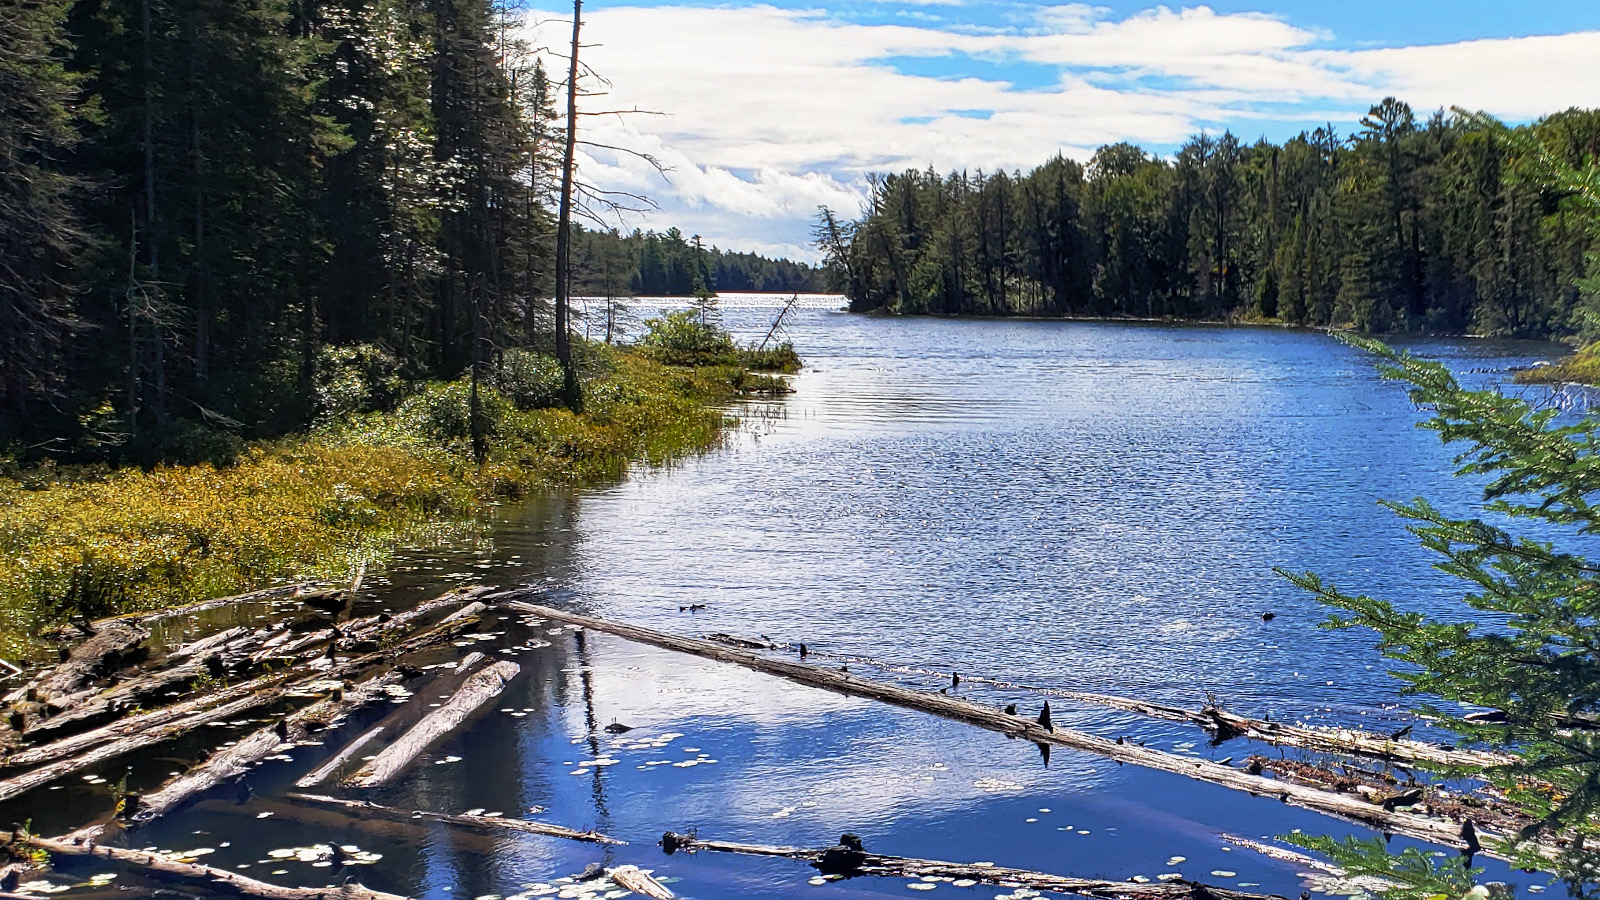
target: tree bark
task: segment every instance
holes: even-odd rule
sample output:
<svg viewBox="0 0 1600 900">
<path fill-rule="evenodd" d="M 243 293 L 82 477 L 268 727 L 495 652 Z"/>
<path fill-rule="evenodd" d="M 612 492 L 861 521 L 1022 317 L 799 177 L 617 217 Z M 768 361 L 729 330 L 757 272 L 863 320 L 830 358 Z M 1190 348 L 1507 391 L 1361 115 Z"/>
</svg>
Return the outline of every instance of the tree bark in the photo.
<svg viewBox="0 0 1600 900">
<path fill-rule="evenodd" d="M 526 820 L 458 814 L 448 814 L 417 810 L 404 810 L 369 802 L 336 798 L 330 796 L 300 793 L 288 793 L 285 798 L 296 803 L 327 806 L 343 809 L 360 819 L 375 818 L 406 822 L 411 821 L 437 822 L 482 831 L 513 831 L 591 843 L 621 845 L 625 842 L 594 831 L 578 831 L 560 826 Z"/>
<path fill-rule="evenodd" d="M 101 859 L 134 869 L 142 876 L 156 880 L 191 884 L 215 893 L 272 900 L 407 900 L 401 896 L 372 890 L 355 883 L 348 883 L 339 887 L 315 888 L 287 888 L 248 878 L 239 874 L 192 863 L 183 863 L 161 855 L 86 843 L 81 844 L 21 834 L 11 837 L 11 844 L 45 851 L 55 857 L 88 857 Z"/>
<path fill-rule="evenodd" d="M 88 640 L 74 648 L 63 662 L 41 673 L 29 684 L 15 691 L 5 699 L 10 702 L 29 700 L 46 703 L 83 690 L 94 680 L 106 676 L 126 664 L 138 653 L 138 649 L 150 636 L 149 630 L 130 623 L 113 621 L 100 624 Z"/>
<path fill-rule="evenodd" d="M 769 658 L 704 641 L 598 619 L 512 599 L 504 605 L 512 609 L 667 649 L 739 665 L 842 694 L 872 699 L 966 723 L 1015 738 L 1089 752 L 1122 763 L 1137 765 L 1271 798 L 1388 832 L 1459 849 L 1468 845 L 1461 835 L 1463 822 L 1385 809 L 1366 800 L 1256 775 L 1223 764 L 1165 752 L 1066 729 L 1050 729 L 1024 717 L 1009 714 L 983 704 L 859 678 L 845 672 Z"/>
<path fill-rule="evenodd" d="M 136 811 L 129 818 L 134 824 L 146 824 L 177 808 L 190 798 L 223 782 L 247 774 L 251 767 L 278 750 L 280 746 L 308 740 L 313 729 L 325 729 L 350 713 L 372 702 L 382 695 L 385 687 L 399 683 L 402 679 L 397 672 L 389 672 L 300 710 L 275 725 L 262 728 L 165 785 L 155 793 L 142 797 Z"/>
<path fill-rule="evenodd" d="M 1145 883 L 1076 878 L 997 866 L 987 863 L 959 863 L 881 855 L 865 852 L 851 872 L 880 877 L 949 877 L 1008 887 L 1024 887 L 1032 890 L 1061 892 L 1111 900 L 1245 900 L 1283 900 L 1276 895 L 1256 894 L 1184 881 Z M 693 836 L 668 833 L 661 843 L 671 851 L 708 851 L 794 859 L 818 865 L 830 851 L 706 840 Z"/>
<path fill-rule="evenodd" d="M 558 216 L 555 268 L 554 326 L 556 355 L 563 371 L 563 394 L 568 406 L 575 411 L 581 407 L 581 394 L 570 346 L 570 238 L 577 127 L 577 100 L 582 0 L 574 0 L 572 36 L 567 87 L 566 128 Z"/>
<path fill-rule="evenodd" d="M 520 666 L 508 661 L 500 661 L 472 676 L 440 707 L 432 711 L 395 742 L 386 748 L 353 775 L 342 782 L 345 786 L 363 788 L 377 787 L 387 783 L 397 776 L 430 745 L 456 728 L 476 710 L 500 694 L 509 682 L 520 673 Z"/>
</svg>

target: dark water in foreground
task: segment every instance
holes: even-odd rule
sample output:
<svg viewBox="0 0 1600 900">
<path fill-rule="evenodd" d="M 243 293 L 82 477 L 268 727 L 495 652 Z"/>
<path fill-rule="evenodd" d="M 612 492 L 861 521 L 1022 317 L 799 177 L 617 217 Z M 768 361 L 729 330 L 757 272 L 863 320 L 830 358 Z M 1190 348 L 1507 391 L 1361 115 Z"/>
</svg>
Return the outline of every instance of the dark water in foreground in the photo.
<svg viewBox="0 0 1600 900">
<path fill-rule="evenodd" d="M 673 631 L 755 634 L 940 674 L 921 677 L 851 669 L 935 688 L 952 672 L 1198 705 L 1209 692 L 1238 712 L 1390 730 L 1405 720 L 1369 637 L 1317 630 L 1322 613 L 1270 569 L 1315 569 L 1344 586 L 1434 609 L 1456 590 L 1377 500 L 1425 495 L 1446 509 L 1468 509 L 1477 499 L 1396 386 L 1381 382 L 1361 355 L 1322 335 L 1279 330 L 1046 322 L 875 319 L 804 309 L 788 331 L 810 364 L 791 399 L 744 409 L 745 427 L 729 449 L 607 488 L 506 508 L 492 548 L 414 553 L 374 586 L 369 606 L 396 608 L 437 592 L 442 579 L 547 585 L 549 602 Z M 320 844 L 352 844 L 383 858 L 358 872 L 366 885 L 421 897 L 554 896 L 587 862 L 633 863 L 673 879 L 680 896 L 699 898 L 908 896 L 906 881 L 861 879 L 815 886 L 802 863 L 712 855 L 665 857 L 653 844 L 668 829 L 728 840 L 821 847 L 852 830 L 881 852 L 1121 879 L 1168 874 L 1295 897 L 1309 885 L 1296 867 L 1223 845 L 1221 833 L 1259 838 L 1297 829 L 1346 834 L 1347 826 L 1278 803 L 1057 749 L 1047 769 L 1030 743 L 620 641 L 507 619 L 475 646 L 519 662 L 525 674 L 483 718 L 434 748 L 400 785 L 362 796 L 399 807 L 461 812 L 475 808 L 606 832 L 630 843 L 610 850 L 530 836 L 484 837 L 433 826 L 358 821 L 275 800 L 298 777 L 388 710 L 375 710 L 328 737 L 326 746 L 297 748 L 251 776 L 252 796 L 226 791 L 133 836 L 134 846 L 215 850 L 202 861 L 292 885 L 325 885 L 349 872 L 268 852 Z M 1056 723 L 1213 758 L 1248 755 L 1240 742 L 1211 749 L 1197 729 L 1054 703 Z M 1500 370 L 1555 354 L 1548 345 L 1433 339 L 1409 345 L 1460 370 Z M 32 815 L 46 834 L 78 823 L 108 788 L 75 780 L 0 812 Z M 197 748 L 164 748 L 100 773 L 135 788 L 159 783 Z M 726 301 L 727 324 L 745 336 L 765 332 L 772 309 Z M 443 679 L 390 709 L 414 716 L 449 689 Z M 963 694 L 1037 709 L 1039 696 L 965 687 Z M 1006 888 L 936 885 L 932 896 L 1012 896 Z M 597 730 L 614 720 L 636 728 L 619 740 Z"/>
</svg>

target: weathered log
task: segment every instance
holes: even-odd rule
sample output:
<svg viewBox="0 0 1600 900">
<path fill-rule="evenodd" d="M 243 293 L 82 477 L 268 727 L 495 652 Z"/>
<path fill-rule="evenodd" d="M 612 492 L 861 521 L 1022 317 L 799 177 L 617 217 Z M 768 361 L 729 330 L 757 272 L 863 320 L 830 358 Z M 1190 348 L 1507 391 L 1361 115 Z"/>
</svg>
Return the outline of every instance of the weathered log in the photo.
<svg viewBox="0 0 1600 900">
<path fill-rule="evenodd" d="M 87 857 L 101 859 L 131 868 L 143 876 L 156 880 L 181 882 L 201 887 L 209 892 L 271 900 L 406 900 L 401 896 L 372 890 L 352 882 L 337 887 L 315 888 L 288 888 L 260 881 L 234 873 L 194 863 L 181 862 L 163 855 L 86 843 L 81 844 L 27 835 L 13 835 L 10 843 L 29 848 L 43 850 L 56 857 Z"/>
<path fill-rule="evenodd" d="M 80 755 L 58 761 L 7 779 L 0 781 L 0 802 L 13 798 L 64 776 L 99 764 L 130 752 L 170 740 L 212 721 L 224 720 L 257 707 L 266 701 L 256 694 L 176 720 L 164 725 L 135 732 L 109 743 L 102 744 Z"/>
<path fill-rule="evenodd" d="M 1063 728 L 1047 728 L 1022 716 L 1008 714 L 987 705 L 860 678 L 848 673 L 785 660 L 777 660 L 703 640 L 682 637 L 515 600 L 504 603 L 508 608 L 679 652 L 731 663 L 839 693 L 867 698 L 959 721 L 1038 744 L 1050 744 L 1093 753 L 1123 763 L 1137 765 L 1271 798 L 1394 833 L 1459 849 L 1467 845 L 1461 834 L 1462 822 L 1385 809 L 1366 800 L 1266 777 L 1207 760 L 1178 755 Z"/>
<path fill-rule="evenodd" d="M 119 719 L 99 728 L 62 738 L 51 743 L 17 751 L 0 759 L 0 767 L 13 768 L 39 765 L 79 753 L 91 747 L 155 728 L 210 708 L 214 708 L 271 688 L 298 675 L 286 671 L 264 676 L 181 702 Z M 261 703 L 269 702 L 274 697 L 266 697 Z"/>
<path fill-rule="evenodd" d="M 127 732 L 82 754 L 0 781 L 0 803 L 58 778 L 138 749 L 169 740 L 210 722 L 220 721 L 279 700 L 294 687 L 322 679 L 351 677 L 375 665 L 449 640 L 476 623 L 478 618 L 473 614 L 436 625 L 405 640 L 391 648 L 336 663 L 327 669 L 307 677 L 297 672 L 298 681 L 289 685 L 279 683 L 262 690 L 256 690 L 228 703 L 207 708 L 156 727 Z M 273 678 L 285 682 L 289 676 L 285 674 Z"/>
<path fill-rule="evenodd" d="M 808 849 L 707 840 L 670 832 L 663 836 L 662 846 L 669 854 L 680 851 L 709 851 L 794 859 L 837 874 L 855 874 L 885 877 L 969 879 L 974 882 L 1034 890 L 1076 894 L 1108 900 L 1265 900 L 1278 896 L 1252 893 L 1186 881 L 1140 882 L 1077 878 L 998 866 L 988 863 L 957 863 L 934 860 L 878 855 L 864 850 L 854 854 L 839 853 L 842 848 Z"/>
<path fill-rule="evenodd" d="M 1034 686 L 976 675 L 962 674 L 964 682 L 1055 697 L 1086 704 L 1118 709 L 1157 719 L 1197 725 L 1220 738 L 1243 737 L 1271 744 L 1413 764 L 1427 763 L 1460 768 L 1483 768 L 1509 765 L 1515 758 L 1505 754 L 1458 748 L 1344 728 L 1321 728 L 1272 722 L 1234 714 L 1211 704 L 1196 711 L 1137 699 L 1097 693 Z M 930 669 L 893 665 L 851 657 L 840 657 L 858 665 L 867 665 L 887 671 L 943 677 L 944 673 Z M 812 650 L 811 655 L 829 656 Z"/>
<path fill-rule="evenodd" d="M 199 639 L 171 650 L 166 655 L 165 662 L 170 663 L 197 656 L 202 656 L 212 650 L 224 647 L 236 640 L 252 633 L 251 629 L 241 626 L 236 626 Z M 265 634 L 263 629 L 263 639 L 265 639 Z"/>
<path fill-rule="evenodd" d="M 296 786 L 300 788 L 308 788 L 316 786 L 329 778 L 351 759 L 355 754 L 385 731 L 385 727 L 380 725 L 369 730 L 350 742 L 324 764 L 296 781 Z"/>
<path fill-rule="evenodd" d="M 342 783 L 350 787 L 372 788 L 386 784 L 401 772 L 432 743 L 455 729 L 477 709 L 499 695 L 510 681 L 520 673 L 520 666 L 508 661 L 500 661 L 468 678 L 442 706 L 433 710 L 402 736 Z"/>
<path fill-rule="evenodd" d="M 1499 797 L 1484 792 L 1462 793 L 1447 790 L 1436 784 L 1413 782 L 1403 783 L 1387 773 L 1368 771 L 1357 767 L 1341 765 L 1325 767 L 1298 760 L 1257 755 L 1250 758 L 1248 765 L 1273 774 L 1277 778 L 1322 789 L 1360 796 L 1369 802 L 1386 807 L 1414 807 L 1454 821 L 1472 821 L 1475 826 L 1504 834 L 1512 834 L 1537 827 L 1541 821 Z M 1566 836 L 1547 836 L 1545 840 L 1554 844 L 1566 844 Z"/>
<path fill-rule="evenodd" d="M 129 662 L 138 655 L 140 646 L 151 636 L 149 630 L 132 623 L 112 621 L 101 624 L 89 639 L 72 649 L 63 662 L 42 672 L 28 684 L 7 696 L 8 702 L 29 701 L 49 703 L 53 700 L 82 691 L 95 680 L 106 676 Z"/>
<path fill-rule="evenodd" d="M 624 865 L 615 867 L 607 871 L 608 878 L 619 887 L 656 900 L 675 900 L 676 894 L 634 865 Z"/>
<path fill-rule="evenodd" d="M 48 739 L 53 735 L 67 734 L 100 725 L 130 710 L 142 707 L 152 698 L 187 691 L 195 680 L 205 675 L 214 674 L 220 667 L 216 659 L 221 651 L 214 649 L 202 656 L 190 659 L 176 666 L 151 672 L 131 679 L 106 690 L 86 696 L 80 695 L 74 698 L 70 708 L 57 715 L 37 721 L 23 730 L 23 737 L 33 739 Z"/>
<path fill-rule="evenodd" d="M 425 821 L 451 825 L 482 831 L 513 831 L 583 842 L 614 845 L 626 843 L 594 831 L 579 831 L 561 826 L 532 821 L 489 816 L 439 813 L 419 810 L 404 810 L 364 801 L 343 799 L 322 795 L 289 792 L 284 798 L 297 803 L 327 806 L 341 809 L 358 818 L 377 818 L 395 821 Z"/>
<path fill-rule="evenodd" d="M 390 672 L 368 680 L 294 713 L 276 724 L 258 730 L 174 779 L 155 792 L 142 797 L 137 809 L 128 819 L 135 824 L 146 824 L 170 812 L 195 795 L 224 782 L 246 774 L 250 768 L 285 745 L 307 740 L 314 729 L 325 729 L 337 720 L 379 698 L 387 687 L 402 680 L 398 673 Z"/>
</svg>

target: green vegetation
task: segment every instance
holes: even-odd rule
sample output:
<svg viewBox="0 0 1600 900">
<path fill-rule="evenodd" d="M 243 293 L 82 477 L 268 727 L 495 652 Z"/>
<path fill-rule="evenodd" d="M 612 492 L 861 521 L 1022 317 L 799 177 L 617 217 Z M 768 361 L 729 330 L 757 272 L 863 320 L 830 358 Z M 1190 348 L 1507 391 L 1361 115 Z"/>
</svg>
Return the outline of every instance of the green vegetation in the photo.
<svg viewBox="0 0 1600 900">
<path fill-rule="evenodd" d="M 391 384 L 368 352 L 338 354 L 348 365 L 327 381 L 323 423 L 308 435 L 251 444 L 229 465 L 160 466 L 147 470 L 62 469 L 48 465 L 0 479 L 0 655 L 25 651 L 28 636 L 69 614 L 96 616 L 157 607 L 241 591 L 288 578 L 345 578 L 362 563 L 381 562 L 396 546 L 432 542 L 471 530 L 487 502 L 550 486 L 617 477 L 634 461 L 657 465 L 717 445 L 726 421 L 717 407 L 735 397 L 751 376 L 736 365 L 677 369 L 613 347 L 580 345 L 586 402 L 580 415 L 550 403 L 562 377 L 552 358 L 512 354 L 479 394 L 489 436 L 487 461 L 480 467 L 473 462 L 471 384 L 467 381 L 424 383 L 390 399 Z"/>
<path fill-rule="evenodd" d="M 1346 593 L 1311 574 L 1283 574 L 1336 611 L 1329 628 L 1369 628 L 1378 634 L 1381 653 L 1401 664 L 1395 674 L 1410 695 L 1426 698 L 1421 710 L 1470 743 L 1516 752 L 1516 764 L 1461 773 L 1485 779 L 1539 823 L 1504 847 L 1546 833 L 1568 833 L 1578 838 L 1555 868 L 1578 895 L 1594 886 L 1600 848 L 1600 732 L 1562 724 L 1600 714 L 1600 647 L 1596 643 L 1596 597 L 1600 597 L 1600 569 L 1582 553 L 1600 527 L 1600 420 L 1564 421 L 1557 413 L 1490 390 L 1466 391 L 1443 365 L 1399 353 L 1371 339 L 1349 337 L 1352 343 L 1382 357 L 1385 376 L 1408 383 L 1410 400 L 1434 414 L 1423 425 L 1461 447 L 1458 475 L 1486 480 L 1484 513 L 1495 520 L 1452 517 L 1421 499 L 1387 505 L 1405 519 L 1424 547 L 1440 556 L 1435 567 L 1466 582 L 1458 608 L 1431 616 L 1403 609 L 1386 600 Z M 1391 862 L 1423 895 L 1459 896 L 1460 869 L 1440 870 L 1432 888 L 1422 872 L 1397 856 Z M 1300 842 L 1370 871 L 1375 865 L 1371 849 L 1307 839 Z M 1467 719 L 1466 714 L 1480 709 L 1500 710 L 1504 721 Z M 1527 525 L 1538 537 L 1515 535 L 1510 525 Z M 1543 870 L 1551 864 L 1529 855 L 1524 864 Z"/>
<path fill-rule="evenodd" d="M 1579 349 L 1576 353 L 1553 364 L 1521 370 L 1514 375 L 1514 381 L 1523 384 L 1563 384 L 1567 383 L 1600 384 L 1600 345 L 1591 345 Z"/>
<path fill-rule="evenodd" d="M 1359 132 L 1345 140 L 1325 127 L 1277 145 L 1264 141 L 1245 146 L 1232 134 L 1196 136 L 1167 161 L 1126 143 L 1101 148 L 1086 167 L 1058 156 L 1030 173 L 951 174 L 911 171 L 876 179 L 868 214 L 858 222 L 842 222 L 825 209 L 816 234 L 836 280 L 856 311 L 886 309 L 910 314 L 1153 317 L 1216 321 L 1245 319 L 1383 332 L 1483 333 L 1534 337 L 1586 333 L 1597 267 L 1593 159 L 1600 151 L 1600 111 L 1569 110 L 1515 131 L 1480 116 L 1440 113 L 1420 122 L 1406 104 L 1389 98 L 1371 109 Z"/>
<path fill-rule="evenodd" d="M 575 293 L 581 296 L 694 296 L 696 280 L 708 290 L 718 292 L 818 293 L 826 290 L 825 271 L 806 264 L 709 247 L 700 248 L 675 227 L 663 233 L 635 231 L 628 234 L 575 228 L 573 257 Z"/>
</svg>

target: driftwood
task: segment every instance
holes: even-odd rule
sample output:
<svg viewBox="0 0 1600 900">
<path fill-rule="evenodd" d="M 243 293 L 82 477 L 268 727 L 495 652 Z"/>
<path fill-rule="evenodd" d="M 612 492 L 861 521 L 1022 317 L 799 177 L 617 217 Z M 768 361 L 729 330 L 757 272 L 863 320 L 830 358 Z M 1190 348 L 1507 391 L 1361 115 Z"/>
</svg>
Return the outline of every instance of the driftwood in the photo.
<svg viewBox="0 0 1600 900">
<path fill-rule="evenodd" d="M 284 798 L 295 803 L 336 807 L 360 819 L 375 818 L 401 822 L 422 821 L 446 824 L 482 831 L 513 831 L 591 843 L 621 845 L 625 842 L 594 831 L 581 831 L 550 824 L 517 819 L 476 815 L 448 814 L 416 810 L 404 810 L 364 801 L 350 800 L 315 794 L 289 793 Z"/>
<path fill-rule="evenodd" d="M 513 599 L 505 604 L 508 608 L 679 652 L 731 663 L 839 693 L 872 699 L 955 720 L 1039 744 L 1049 744 L 1089 752 L 1122 763 L 1137 765 L 1263 796 L 1393 833 L 1458 849 L 1468 847 L 1462 833 L 1466 823 L 1385 808 L 1361 798 L 1269 778 L 1220 763 L 1165 752 L 1066 729 L 1054 729 L 1019 715 L 1012 715 L 983 704 L 859 678 L 848 673 L 785 660 L 776 660 L 706 641 L 598 619 Z"/>
<path fill-rule="evenodd" d="M 167 653 L 165 661 L 169 663 L 192 657 L 202 656 L 213 650 L 222 648 L 253 632 L 244 626 L 235 626 L 173 649 Z"/>
<path fill-rule="evenodd" d="M 38 765 L 73 755 L 94 746 L 118 740 L 254 694 L 271 688 L 296 676 L 294 672 L 283 672 L 261 677 L 178 703 L 122 718 L 104 726 L 60 739 L 51 743 L 17 751 L 0 759 L 0 766 L 15 768 Z M 260 703 L 270 702 L 275 697 L 267 696 Z"/>
<path fill-rule="evenodd" d="M 355 754 L 385 731 L 385 727 L 380 725 L 369 730 L 353 740 L 321 766 L 296 781 L 295 786 L 303 789 L 313 787 L 328 779 L 352 758 Z"/>
<path fill-rule="evenodd" d="M 672 891 L 635 866 L 624 865 L 608 870 L 607 874 L 611 881 L 622 888 L 655 900 L 675 900 L 676 896 Z"/>
<path fill-rule="evenodd" d="M 500 694 L 509 682 L 520 673 L 520 666 L 508 661 L 500 661 L 469 677 L 443 705 L 433 710 L 402 736 L 342 783 L 347 786 L 366 788 L 381 786 L 394 778 L 431 744 L 457 727 L 474 711 Z"/>
<path fill-rule="evenodd" d="M 25 738 L 39 738 L 91 728 L 144 705 L 151 699 L 169 694 L 180 694 L 188 689 L 195 680 L 205 675 L 217 674 L 221 667 L 218 658 L 219 650 L 213 649 L 202 656 L 190 659 L 174 667 L 159 670 L 131 679 L 104 691 L 76 698 L 71 708 L 58 715 L 38 721 L 22 731 Z"/>
<path fill-rule="evenodd" d="M 139 652 L 139 648 L 150 636 L 149 630 L 130 623 L 113 621 L 102 624 L 88 640 L 74 648 L 61 663 L 39 674 L 33 681 L 6 697 L 9 702 L 28 701 L 49 703 L 60 698 L 80 692 L 96 679 L 104 677 L 124 665 Z"/>
<path fill-rule="evenodd" d="M 1055 697 L 1086 704 L 1118 709 L 1157 719 L 1196 725 L 1206 730 L 1219 741 L 1242 737 L 1276 745 L 1412 764 L 1425 763 L 1464 768 L 1505 766 L 1515 761 L 1510 755 L 1451 747 L 1346 728 L 1321 728 L 1272 722 L 1234 714 L 1214 705 L 1194 710 L 1114 695 L 1032 686 L 982 676 L 962 674 L 964 682 Z M 857 657 L 838 657 L 812 650 L 811 655 L 839 659 L 892 672 L 943 677 L 945 673 L 924 668 L 891 665 Z M 718 635 L 709 635 L 707 639 L 729 644 Z M 738 643 L 733 646 L 760 647 L 753 643 Z M 780 649 L 797 649 L 791 644 Z"/>
<path fill-rule="evenodd" d="M 129 731 L 78 756 L 60 760 L 37 769 L 0 781 L 0 803 L 58 778 L 138 749 L 169 740 L 210 722 L 221 721 L 279 700 L 295 687 L 323 679 L 351 677 L 367 669 L 397 657 L 447 641 L 478 622 L 476 614 L 484 609 L 481 604 L 474 604 L 477 610 L 462 610 L 471 614 L 452 618 L 415 635 L 388 649 L 336 663 L 326 669 L 288 684 L 286 675 L 272 676 L 279 683 L 249 693 L 233 701 L 209 707 L 155 727 Z"/>
<path fill-rule="evenodd" d="M 102 744 L 78 756 L 61 760 L 4 780 L 0 782 L 0 802 L 13 798 L 64 776 L 99 764 L 130 752 L 170 740 L 212 721 L 224 720 L 257 707 L 268 700 L 257 699 L 262 695 L 253 695 L 155 727 L 134 732 L 113 742 Z"/>
<path fill-rule="evenodd" d="M 13 835 L 11 844 L 45 851 L 55 857 L 86 857 L 107 860 L 133 869 L 143 876 L 156 880 L 182 882 L 200 887 L 212 894 L 218 893 L 271 900 L 406 900 L 400 896 L 372 890 L 352 882 L 339 887 L 315 888 L 288 888 L 253 879 L 231 872 L 193 863 L 180 862 L 167 856 L 86 843 L 81 844 L 26 835 Z"/>
<path fill-rule="evenodd" d="M 247 773 L 250 768 L 285 745 L 308 740 L 313 730 L 329 727 L 332 723 L 378 698 L 386 687 L 399 683 L 401 676 L 394 671 L 366 681 L 352 689 L 335 692 L 334 696 L 316 703 L 291 715 L 274 725 L 260 729 L 227 748 L 214 754 L 204 762 L 170 782 L 154 793 L 141 797 L 137 807 L 128 818 L 135 824 L 145 824 L 170 812 L 198 793 Z"/>
<path fill-rule="evenodd" d="M 669 854 L 678 851 L 711 851 L 802 860 L 826 872 L 845 875 L 918 878 L 925 877 L 963 879 L 1005 887 L 1058 892 L 1114 900 L 1262 900 L 1282 898 L 1183 881 L 1153 882 L 1146 883 L 1076 878 L 998 866 L 988 863 L 959 863 L 881 855 L 845 846 L 818 850 L 706 840 L 668 832 L 661 843 Z"/>
<path fill-rule="evenodd" d="M 1467 794 L 1445 790 L 1436 784 L 1400 781 L 1388 773 L 1368 771 L 1357 767 L 1341 765 L 1324 767 L 1293 759 L 1279 759 L 1258 755 L 1250 758 L 1247 765 L 1273 774 L 1277 778 L 1323 789 L 1362 796 L 1370 802 L 1386 807 L 1414 807 L 1438 816 L 1460 821 L 1472 820 L 1477 828 L 1485 826 L 1494 831 L 1508 834 L 1539 827 L 1539 820 L 1492 794 L 1481 792 Z"/>
</svg>

